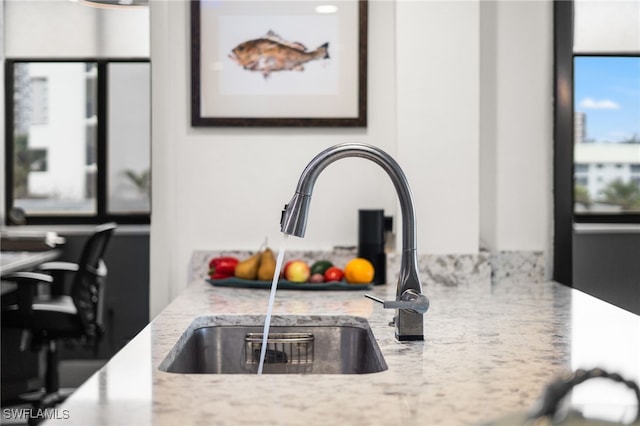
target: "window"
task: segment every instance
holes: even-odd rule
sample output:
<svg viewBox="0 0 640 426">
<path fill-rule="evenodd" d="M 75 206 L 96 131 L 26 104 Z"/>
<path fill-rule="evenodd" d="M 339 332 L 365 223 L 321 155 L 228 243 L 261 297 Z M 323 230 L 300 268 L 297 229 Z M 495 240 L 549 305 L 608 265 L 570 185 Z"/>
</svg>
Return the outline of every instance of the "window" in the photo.
<svg viewBox="0 0 640 426">
<path fill-rule="evenodd" d="M 29 165 L 29 172 L 44 172 L 48 171 L 47 162 L 47 149 L 34 149 L 27 151 L 30 158 Z"/>
<path fill-rule="evenodd" d="M 601 55 L 595 54 L 573 56 L 573 76 L 574 108 L 582 126 L 582 132 L 578 135 L 574 134 L 574 161 L 584 165 L 594 164 L 598 170 L 597 183 L 586 187 L 580 185 L 577 166 L 575 167 L 574 212 L 584 220 L 589 220 L 589 214 L 609 214 L 623 217 L 628 214 L 640 213 L 640 185 L 632 179 L 629 171 L 633 163 L 637 163 L 640 159 L 640 56 Z M 579 125 L 576 121 L 574 128 Z"/>
<path fill-rule="evenodd" d="M 640 0 L 623 0 L 613 3 L 602 0 L 575 0 L 567 2 L 554 2 L 556 87 L 555 182 L 557 196 L 554 200 L 556 211 L 563 215 L 563 221 L 556 217 L 557 223 L 572 222 L 598 222 L 621 223 L 640 222 L 640 186 L 633 171 L 640 160 L 640 55 Z M 571 188 L 572 196 L 570 204 L 561 199 L 564 190 Z"/>
<path fill-rule="evenodd" d="M 9 212 L 15 208 L 23 210 L 27 224 L 62 223 L 97 223 L 112 220 L 122 223 L 148 223 L 150 210 L 150 71 L 148 60 L 112 60 L 100 59 L 91 61 L 39 60 L 10 60 L 6 62 L 7 123 L 6 134 L 6 218 L 14 217 Z"/>
<path fill-rule="evenodd" d="M 620 182 L 633 192 L 638 186 L 637 176 L 631 172 L 633 165 L 640 163 L 640 146 L 637 142 L 638 137 L 637 118 L 639 113 L 636 109 L 636 124 L 622 126 L 620 120 L 634 110 L 633 98 L 625 98 L 635 92 L 635 108 L 640 104 L 640 74 L 637 67 L 640 50 L 640 0 L 622 0 L 614 2 L 603 0 L 553 1 L 554 21 L 554 161 L 553 280 L 569 285 L 573 284 L 573 252 L 574 222 L 606 223 L 640 223 L 640 209 L 625 207 L 598 186 L 596 173 L 603 179 L 604 185 Z M 625 66 L 636 62 L 636 73 L 622 74 L 611 66 L 617 61 Z M 599 114 L 606 114 L 619 125 L 602 130 Z M 588 175 L 577 168 L 577 164 L 590 165 Z M 608 170 L 605 164 L 623 164 L 623 168 Z M 595 76 L 596 71 L 601 73 L 599 82 Z M 603 164 L 602 169 L 595 168 L 598 163 Z M 599 211 L 602 206 L 607 211 Z"/>
</svg>

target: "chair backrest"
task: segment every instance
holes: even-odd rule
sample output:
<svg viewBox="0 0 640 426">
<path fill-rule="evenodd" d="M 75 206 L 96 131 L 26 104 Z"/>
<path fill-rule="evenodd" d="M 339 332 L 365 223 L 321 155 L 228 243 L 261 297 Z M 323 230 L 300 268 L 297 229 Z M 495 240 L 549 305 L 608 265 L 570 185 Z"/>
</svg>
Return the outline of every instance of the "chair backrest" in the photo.
<svg viewBox="0 0 640 426">
<path fill-rule="evenodd" d="M 79 269 L 73 279 L 71 290 L 71 296 L 76 307 L 81 322 L 88 337 L 99 337 L 102 331 L 102 306 L 104 302 L 103 294 L 107 271 L 103 258 L 106 248 L 117 225 L 116 223 L 105 223 L 95 228 L 94 234 L 90 236 L 83 248 L 78 264 Z"/>
</svg>

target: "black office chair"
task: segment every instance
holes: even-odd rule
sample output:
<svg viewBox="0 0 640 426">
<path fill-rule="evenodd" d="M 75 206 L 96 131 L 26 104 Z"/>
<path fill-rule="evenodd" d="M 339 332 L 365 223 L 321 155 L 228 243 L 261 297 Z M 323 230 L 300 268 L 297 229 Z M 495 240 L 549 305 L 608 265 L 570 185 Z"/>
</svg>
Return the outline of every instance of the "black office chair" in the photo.
<svg viewBox="0 0 640 426">
<path fill-rule="evenodd" d="M 103 259 L 106 248 L 117 225 L 111 222 L 97 227 L 85 244 L 77 264 L 66 262 L 52 262 L 42 265 L 39 272 L 23 272 L 5 276 L 3 280 L 17 282 L 17 303 L 2 308 L 2 327 L 22 329 L 21 350 L 31 349 L 37 351 L 46 348 L 45 394 L 32 403 L 38 408 L 52 407 L 65 399 L 68 395 L 59 390 L 59 363 L 57 345 L 60 340 L 70 340 L 93 346 L 95 352 L 102 335 L 102 308 L 104 301 L 103 295 L 107 273 L 107 269 Z M 50 294 L 44 295 L 36 294 L 39 286 L 50 287 Z M 70 275 L 70 288 L 65 288 L 65 275 Z"/>
</svg>

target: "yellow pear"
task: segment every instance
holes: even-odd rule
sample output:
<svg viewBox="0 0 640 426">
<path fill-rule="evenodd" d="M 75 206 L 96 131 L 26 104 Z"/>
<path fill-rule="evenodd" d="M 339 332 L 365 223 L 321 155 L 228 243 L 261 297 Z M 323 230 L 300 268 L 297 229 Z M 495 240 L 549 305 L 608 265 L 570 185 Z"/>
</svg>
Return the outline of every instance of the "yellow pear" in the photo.
<svg viewBox="0 0 640 426">
<path fill-rule="evenodd" d="M 256 253 L 250 257 L 238 263 L 235 269 L 234 276 L 241 279 L 252 280 L 256 280 L 260 263 L 261 253 Z"/>
<path fill-rule="evenodd" d="M 270 248 L 266 248 L 261 254 L 260 259 L 260 263 L 259 268 L 257 274 L 258 280 L 265 281 L 272 281 L 275 272 L 276 266 L 276 260 L 273 252 Z"/>
</svg>

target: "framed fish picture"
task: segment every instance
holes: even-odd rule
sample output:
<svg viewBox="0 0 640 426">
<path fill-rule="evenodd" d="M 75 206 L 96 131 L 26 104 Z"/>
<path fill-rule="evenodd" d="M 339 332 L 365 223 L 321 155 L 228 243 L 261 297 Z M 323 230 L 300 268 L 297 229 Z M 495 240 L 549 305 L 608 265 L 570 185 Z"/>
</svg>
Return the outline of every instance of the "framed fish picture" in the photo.
<svg viewBox="0 0 640 426">
<path fill-rule="evenodd" d="M 273 127 L 367 127 L 367 18 L 368 4 L 366 0 L 338 0 L 329 2 L 310 0 L 283 1 L 191 0 L 191 123 L 194 127 L 207 126 L 238 127 L 242 126 Z"/>
</svg>

